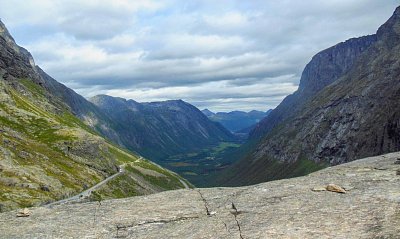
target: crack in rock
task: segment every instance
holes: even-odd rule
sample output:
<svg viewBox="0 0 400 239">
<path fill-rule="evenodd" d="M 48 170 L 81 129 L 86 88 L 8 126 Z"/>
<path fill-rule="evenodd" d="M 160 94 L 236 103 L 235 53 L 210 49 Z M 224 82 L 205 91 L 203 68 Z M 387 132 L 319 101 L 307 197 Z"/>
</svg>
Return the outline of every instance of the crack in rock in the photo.
<svg viewBox="0 0 400 239">
<path fill-rule="evenodd" d="M 237 226 L 239 231 L 240 239 L 244 239 L 243 235 L 242 237 L 242 232 L 239 221 L 238 222 L 237 215 L 241 214 L 240 213 L 237 209 L 234 203 L 232 201 L 232 209 L 235 211 L 231 212 L 234 216 Z"/>
<path fill-rule="evenodd" d="M 204 204 L 204 208 L 205 206 L 207 216 L 212 216 L 216 214 L 216 212 L 212 212 L 210 211 L 210 207 L 207 201 L 204 196 L 200 191 L 201 190 L 196 190 L 199 194 Z M 227 224 L 222 220 L 217 217 L 217 221 L 218 220 L 223 223 L 226 230 L 230 235 L 231 233 L 228 228 Z"/>
<path fill-rule="evenodd" d="M 130 228 L 147 225 L 156 224 L 164 224 L 178 222 L 187 220 L 196 219 L 200 217 L 198 216 L 186 216 L 182 217 L 167 219 L 157 219 L 145 221 L 142 221 L 136 224 L 132 223 L 133 224 L 119 225 L 115 225 L 117 230 L 116 231 L 116 238 L 124 238 L 128 237 L 130 233 L 129 233 L 128 229 Z"/>
<path fill-rule="evenodd" d="M 204 204 L 204 208 L 205 206 L 207 216 L 210 216 L 211 214 L 209 210 L 209 206 L 207 201 L 204 197 L 202 193 L 201 194 L 200 190 L 196 190 L 199 194 Z"/>
</svg>

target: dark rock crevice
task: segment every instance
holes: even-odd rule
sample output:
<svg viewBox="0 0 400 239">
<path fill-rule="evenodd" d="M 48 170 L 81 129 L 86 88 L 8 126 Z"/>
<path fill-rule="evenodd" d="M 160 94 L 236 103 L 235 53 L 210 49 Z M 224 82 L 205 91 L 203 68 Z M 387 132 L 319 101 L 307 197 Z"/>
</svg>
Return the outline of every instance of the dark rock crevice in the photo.
<svg viewBox="0 0 400 239">
<path fill-rule="evenodd" d="M 200 217 L 198 216 L 181 216 L 183 217 L 179 217 L 167 219 L 160 219 L 148 220 L 137 223 L 127 224 L 117 224 L 115 225 L 116 231 L 116 238 L 125 238 L 129 236 L 133 233 L 129 231 L 130 228 L 139 227 L 147 225 L 156 224 L 165 224 L 179 222 L 188 220 L 197 219 Z"/>
<path fill-rule="evenodd" d="M 241 212 L 237 210 L 237 209 L 234 203 L 232 203 L 232 210 L 234 211 L 230 212 L 234 215 L 234 217 L 239 233 L 240 239 L 244 239 L 243 234 L 242 236 L 242 231 L 239 221 L 237 217 Z"/>
<path fill-rule="evenodd" d="M 201 198 L 202 202 L 203 201 L 206 212 L 206 215 L 209 216 L 211 215 L 209 208 L 209 205 L 207 201 L 204 197 L 200 190 L 196 190 L 199 194 Z"/>
</svg>

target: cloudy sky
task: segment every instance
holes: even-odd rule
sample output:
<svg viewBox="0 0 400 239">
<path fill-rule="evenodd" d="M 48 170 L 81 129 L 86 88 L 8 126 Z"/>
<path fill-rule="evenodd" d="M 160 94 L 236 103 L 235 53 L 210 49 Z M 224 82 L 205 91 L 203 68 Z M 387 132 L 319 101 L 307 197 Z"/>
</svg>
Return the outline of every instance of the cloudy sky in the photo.
<svg viewBox="0 0 400 239">
<path fill-rule="evenodd" d="M 107 94 L 142 101 L 153 101 L 173 99 L 183 99 L 202 109 L 208 108 L 214 111 L 249 110 L 255 109 L 264 110 L 275 107 L 284 97 L 297 89 L 302 69 L 316 52 L 352 37 L 375 33 L 376 29 L 389 18 L 400 0 L 301 0 L 229 0 L 96 0 L 0 0 L 0 16 L 18 43 L 28 49 L 33 55 L 37 64 L 53 77 L 86 97 L 98 94 Z"/>
</svg>

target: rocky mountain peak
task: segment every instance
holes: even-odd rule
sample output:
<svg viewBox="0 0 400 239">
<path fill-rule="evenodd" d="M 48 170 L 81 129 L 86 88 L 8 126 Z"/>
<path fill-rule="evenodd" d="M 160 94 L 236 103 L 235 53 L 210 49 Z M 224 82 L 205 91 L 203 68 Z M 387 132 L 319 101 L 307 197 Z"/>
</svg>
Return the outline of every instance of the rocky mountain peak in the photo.
<svg viewBox="0 0 400 239">
<path fill-rule="evenodd" d="M 390 48 L 394 47 L 399 41 L 400 39 L 400 7 L 399 5 L 390 19 L 378 29 L 377 34 L 379 40 L 385 43 L 386 46 Z"/>
<path fill-rule="evenodd" d="M 10 34 L 4 23 L 0 20 L 0 36 L 4 37 L 2 38 L 7 38 L 9 42 L 10 41 L 15 43 L 15 42 L 13 38 Z"/>
<path fill-rule="evenodd" d="M 202 109 L 202 113 L 209 117 L 210 116 L 215 115 L 215 113 L 214 113 L 208 109 L 204 109 L 203 111 Z"/>
<path fill-rule="evenodd" d="M 4 77 L 5 79 L 18 78 L 30 78 L 39 83 L 43 83 L 38 75 L 35 63 L 31 54 L 25 49 L 17 45 L 14 39 L 10 34 L 3 22 L 0 21 L 0 68 L 5 69 L 6 73 Z"/>
<path fill-rule="evenodd" d="M 299 91 L 301 93 L 306 92 L 314 94 L 335 81 L 350 69 L 357 58 L 377 40 L 376 34 L 357 38 L 353 38 L 322 51 L 313 57 L 309 64 L 308 63 L 303 72 L 300 80 Z"/>
<path fill-rule="evenodd" d="M 298 90 L 291 95 L 287 96 L 276 108 L 255 127 L 250 134 L 250 137 L 255 139 L 263 137 L 263 135 L 271 131 L 274 127 L 288 118 L 289 118 L 311 98 L 317 94 L 320 91 L 337 80 L 342 76 L 349 71 L 358 58 L 377 41 L 376 35 L 371 35 L 357 38 L 353 38 L 324 50 L 315 55 L 312 59 L 306 66 L 302 74 Z"/>
</svg>

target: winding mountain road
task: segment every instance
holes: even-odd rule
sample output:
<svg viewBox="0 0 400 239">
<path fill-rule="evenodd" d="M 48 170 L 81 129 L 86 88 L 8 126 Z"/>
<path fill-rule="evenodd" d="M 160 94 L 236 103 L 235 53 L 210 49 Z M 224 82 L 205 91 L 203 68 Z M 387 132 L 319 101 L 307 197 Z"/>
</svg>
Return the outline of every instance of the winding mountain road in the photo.
<svg viewBox="0 0 400 239">
<path fill-rule="evenodd" d="M 128 163 L 125 163 L 121 165 L 120 164 L 118 173 L 112 175 L 95 185 L 78 194 L 68 198 L 53 202 L 46 205 L 44 206 L 52 206 L 57 205 L 74 202 L 78 202 L 89 197 L 93 191 L 97 189 L 116 177 L 124 173 L 125 171 L 125 167 Z M 185 189 L 189 189 L 190 187 L 184 180 L 180 179 L 179 180 L 184 187 Z M 143 159 L 143 156 L 136 160 L 139 161 Z"/>
<path fill-rule="evenodd" d="M 102 181 L 86 190 L 74 196 L 51 203 L 46 205 L 46 206 L 50 206 L 68 203 L 72 202 L 76 202 L 84 199 L 90 196 L 92 192 L 108 182 L 118 176 L 124 173 L 126 164 L 122 164 L 119 168 L 119 172 L 108 177 Z"/>
<path fill-rule="evenodd" d="M 178 180 L 183 184 L 183 185 L 185 189 L 190 189 L 190 188 L 186 182 L 181 179 Z"/>
</svg>

